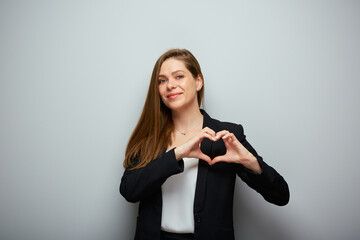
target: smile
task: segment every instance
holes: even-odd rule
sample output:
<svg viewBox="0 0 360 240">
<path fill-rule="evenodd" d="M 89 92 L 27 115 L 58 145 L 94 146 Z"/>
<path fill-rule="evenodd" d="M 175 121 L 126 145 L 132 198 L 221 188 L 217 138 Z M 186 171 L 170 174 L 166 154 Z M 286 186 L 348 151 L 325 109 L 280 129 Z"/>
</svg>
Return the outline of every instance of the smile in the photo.
<svg viewBox="0 0 360 240">
<path fill-rule="evenodd" d="M 171 93 L 173 94 L 169 94 L 168 93 L 167 98 L 171 99 L 175 99 L 176 98 L 183 93 Z"/>
</svg>

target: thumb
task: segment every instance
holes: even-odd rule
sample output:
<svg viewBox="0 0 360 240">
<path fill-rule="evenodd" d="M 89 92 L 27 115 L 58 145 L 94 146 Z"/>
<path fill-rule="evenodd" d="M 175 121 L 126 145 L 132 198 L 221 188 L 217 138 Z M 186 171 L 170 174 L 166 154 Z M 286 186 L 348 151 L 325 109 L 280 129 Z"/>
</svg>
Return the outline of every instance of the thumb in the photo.
<svg viewBox="0 0 360 240">
<path fill-rule="evenodd" d="M 203 153 L 201 153 L 199 157 L 199 159 L 206 161 L 207 163 L 211 165 L 211 161 L 212 162 L 210 157 Z"/>
<path fill-rule="evenodd" d="M 211 164 L 214 164 L 218 162 L 227 162 L 227 157 L 226 159 L 225 155 L 221 155 L 223 156 L 218 156 L 214 158 L 211 162 Z"/>
</svg>

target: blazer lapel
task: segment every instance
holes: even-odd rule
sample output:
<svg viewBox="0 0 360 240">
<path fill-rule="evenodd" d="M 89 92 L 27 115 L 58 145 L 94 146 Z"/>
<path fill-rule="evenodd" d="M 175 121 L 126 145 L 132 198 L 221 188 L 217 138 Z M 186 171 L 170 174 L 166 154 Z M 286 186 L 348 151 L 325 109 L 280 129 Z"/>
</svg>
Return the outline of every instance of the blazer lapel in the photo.
<svg viewBox="0 0 360 240">
<path fill-rule="evenodd" d="M 209 166 L 207 162 L 200 160 L 199 163 L 198 168 L 198 172 L 196 186 L 194 204 L 194 213 L 198 213 L 202 209 L 205 198 L 206 186 L 206 182 L 208 170 Z M 205 138 L 201 143 L 201 147 L 200 148 L 203 153 L 211 157 L 212 159 L 212 146 L 213 142 L 210 140 Z M 203 110 L 201 108 L 201 113 L 202 113 L 204 117 L 203 124 L 203 128 L 206 127 L 212 128 L 211 123 L 211 119 L 209 115 Z"/>
</svg>

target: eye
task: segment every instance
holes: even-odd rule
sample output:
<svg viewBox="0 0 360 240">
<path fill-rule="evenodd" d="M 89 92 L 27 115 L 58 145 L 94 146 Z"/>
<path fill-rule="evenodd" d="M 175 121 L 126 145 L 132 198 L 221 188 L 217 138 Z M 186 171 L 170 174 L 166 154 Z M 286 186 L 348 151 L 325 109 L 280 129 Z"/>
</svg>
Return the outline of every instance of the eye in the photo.
<svg viewBox="0 0 360 240">
<path fill-rule="evenodd" d="M 167 81 L 164 79 L 159 79 L 159 84 L 164 83 Z"/>
<path fill-rule="evenodd" d="M 185 76 L 181 75 L 179 75 L 175 77 L 177 78 L 175 79 L 181 79 Z"/>
</svg>

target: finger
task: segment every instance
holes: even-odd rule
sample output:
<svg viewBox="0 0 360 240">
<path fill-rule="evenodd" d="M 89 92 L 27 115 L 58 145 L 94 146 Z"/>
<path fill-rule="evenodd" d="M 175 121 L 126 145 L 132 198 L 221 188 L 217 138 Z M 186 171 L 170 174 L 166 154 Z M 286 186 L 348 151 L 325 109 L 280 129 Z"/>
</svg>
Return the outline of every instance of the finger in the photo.
<svg viewBox="0 0 360 240">
<path fill-rule="evenodd" d="M 240 151 L 244 151 L 242 150 L 246 149 L 238 140 L 234 134 L 230 134 L 226 136 L 223 139 L 225 145 L 227 149 L 231 148 L 238 149 Z"/>
<path fill-rule="evenodd" d="M 217 140 L 221 138 L 228 133 L 230 132 L 226 130 L 222 130 L 222 131 L 217 132 L 215 137 Z"/>
<path fill-rule="evenodd" d="M 215 140 L 214 136 L 213 136 L 206 132 L 203 132 L 200 138 L 201 142 L 203 139 L 204 137 L 205 139 L 205 137 L 212 141 L 216 141 Z"/>
<path fill-rule="evenodd" d="M 234 149 L 242 149 L 243 147 L 240 142 L 239 142 L 234 134 L 230 133 L 226 135 L 221 139 L 225 142 L 224 143 L 226 148 L 229 149 L 233 148 Z"/>
<path fill-rule="evenodd" d="M 203 127 L 203 132 L 207 132 L 209 134 L 213 137 L 217 136 L 216 135 L 215 131 L 209 128 L 210 127 L 205 127 L 204 129 Z"/>
<path fill-rule="evenodd" d="M 203 153 L 201 153 L 199 157 L 199 159 L 206 161 L 208 164 L 212 164 L 210 163 L 212 162 L 210 157 Z"/>
<path fill-rule="evenodd" d="M 229 162 L 229 161 L 226 157 L 225 155 L 221 155 L 223 156 L 218 156 L 213 159 L 212 158 L 211 164 L 214 164 L 218 162 Z"/>
<path fill-rule="evenodd" d="M 222 137 L 223 140 L 231 141 L 235 139 L 233 138 L 236 138 L 233 133 L 227 132 L 229 133 L 224 134 Z"/>
</svg>

